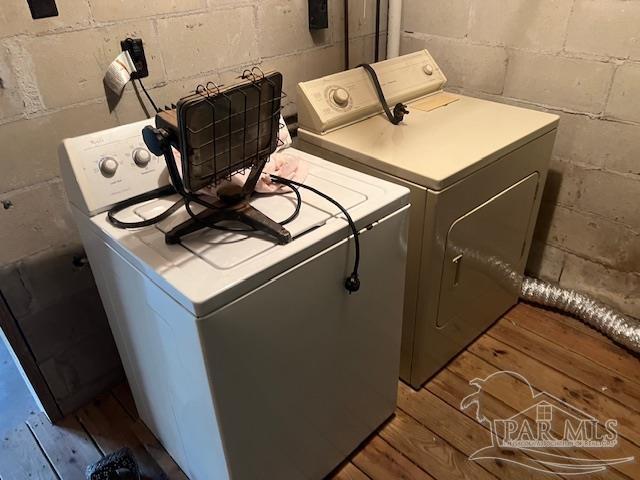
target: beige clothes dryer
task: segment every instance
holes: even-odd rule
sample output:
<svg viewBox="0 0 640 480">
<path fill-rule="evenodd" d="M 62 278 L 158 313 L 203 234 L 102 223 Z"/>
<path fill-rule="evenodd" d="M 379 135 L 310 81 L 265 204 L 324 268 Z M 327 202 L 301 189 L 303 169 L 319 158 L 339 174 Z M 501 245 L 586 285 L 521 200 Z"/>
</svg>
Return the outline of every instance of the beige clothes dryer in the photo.
<svg viewBox="0 0 640 480">
<path fill-rule="evenodd" d="M 380 62 L 374 66 L 389 105 L 405 102 L 410 112 L 401 124 L 393 125 L 384 114 L 370 76 L 362 67 L 299 84 L 297 101 L 299 112 L 298 148 L 346 166 L 404 185 L 411 190 L 410 228 L 402 348 L 401 378 L 414 387 L 419 387 L 516 303 L 536 221 L 558 123 L 558 116 L 441 91 L 447 79 L 426 50 Z"/>
</svg>

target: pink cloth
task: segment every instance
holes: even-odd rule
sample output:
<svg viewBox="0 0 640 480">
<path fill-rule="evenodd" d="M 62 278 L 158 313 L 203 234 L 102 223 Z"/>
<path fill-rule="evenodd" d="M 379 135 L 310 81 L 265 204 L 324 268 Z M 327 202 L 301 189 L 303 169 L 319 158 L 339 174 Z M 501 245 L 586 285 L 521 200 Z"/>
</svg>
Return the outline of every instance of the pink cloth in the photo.
<svg viewBox="0 0 640 480">
<path fill-rule="evenodd" d="M 292 149 L 287 148 L 291 146 L 292 142 L 288 129 L 282 117 L 280 120 L 279 141 L 280 145 L 271 156 L 265 167 L 261 176 L 256 185 L 255 191 L 261 193 L 286 193 L 290 191 L 289 187 L 273 182 L 270 177 L 270 173 L 287 179 L 302 183 L 307 178 L 309 170 L 309 165 L 301 156 L 297 155 L 297 151 Z M 236 174 L 231 178 L 231 183 L 239 185 L 243 185 L 248 177 L 249 171 Z M 216 196 L 216 190 L 229 182 L 222 182 L 219 184 L 203 188 L 200 193 L 212 196 Z M 181 166 L 181 157 L 179 151 L 173 150 L 178 169 L 182 175 Z"/>
<path fill-rule="evenodd" d="M 297 155 L 295 150 L 291 150 L 283 149 L 272 154 L 269 161 L 266 165 L 261 176 L 256 185 L 255 191 L 261 193 L 285 193 L 290 191 L 289 187 L 272 181 L 270 173 L 290 180 L 303 183 L 307 176 L 309 171 L 309 166 L 307 162 Z M 236 184 L 243 185 L 249 173 L 248 171 L 243 174 L 237 174 L 233 176 L 231 182 Z"/>
</svg>

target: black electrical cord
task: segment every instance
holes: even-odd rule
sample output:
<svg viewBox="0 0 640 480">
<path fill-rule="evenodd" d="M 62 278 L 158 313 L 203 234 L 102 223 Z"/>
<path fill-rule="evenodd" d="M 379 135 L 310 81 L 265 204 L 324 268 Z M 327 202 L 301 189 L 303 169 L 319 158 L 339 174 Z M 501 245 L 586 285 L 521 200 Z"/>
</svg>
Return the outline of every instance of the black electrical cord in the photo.
<svg viewBox="0 0 640 480">
<path fill-rule="evenodd" d="M 156 104 L 148 92 L 140 78 L 137 78 L 138 82 L 144 93 L 154 109 L 156 113 L 159 113 L 160 111 Z"/>
<path fill-rule="evenodd" d="M 349 70 L 350 64 L 349 39 L 349 0 L 344 0 L 344 40 L 345 44 L 344 46 L 345 66 L 345 70 Z"/>
<path fill-rule="evenodd" d="M 133 197 L 117 204 L 108 211 L 107 216 L 109 223 L 118 228 L 127 229 L 141 228 L 153 225 L 167 218 L 174 212 L 184 203 L 184 199 L 178 200 L 170 207 L 162 213 L 155 217 L 143 221 L 133 222 L 124 222 L 117 219 L 114 215 L 126 208 L 148 201 L 177 193 L 175 189 L 172 185 L 167 185 Z"/>
<path fill-rule="evenodd" d="M 357 66 L 366 69 L 373 82 L 377 95 L 387 117 L 393 125 L 397 125 L 402 122 L 404 115 L 408 114 L 409 112 L 406 105 L 402 103 L 396 104 L 392 114 L 390 110 L 376 72 L 371 65 L 365 63 Z"/>
<path fill-rule="evenodd" d="M 375 28 L 375 38 L 374 57 L 374 61 L 377 62 L 379 61 L 379 54 L 380 32 L 381 0 L 376 0 L 376 5 Z"/>
<path fill-rule="evenodd" d="M 350 294 L 358 291 L 360 287 L 360 282 L 358 273 L 360 260 L 360 252 L 359 233 L 356 226 L 347 210 L 338 202 L 328 195 L 308 185 L 271 174 L 271 179 L 278 183 L 288 186 L 291 188 L 296 187 L 307 189 L 325 199 L 337 207 L 343 214 L 346 218 L 354 236 L 355 253 L 354 266 L 351 274 L 345 281 L 345 287 Z"/>
<path fill-rule="evenodd" d="M 188 214 L 199 224 L 204 227 L 223 231 L 239 233 L 248 233 L 256 231 L 255 228 L 238 228 L 228 227 L 205 221 L 198 217 L 191 207 L 191 202 L 198 203 L 206 208 L 215 209 L 216 207 L 208 202 L 197 196 L 194 196 L 185 200 L 185 208 Z M 286 219 L 278 223 L 282 226 L 289 224 L 299 216 L 302 203 L 302 199 L 299 190 L 294 186 L 289 186 L 296 196 L 296 205 L 293 213 Z"/>
<path fill-rule="evenodd" d="M 158 223 L 167 218 L 184 204 L 186 210 L 189 216 L 205 227 L 225 231 L 244 233 L 255 231 L 255 229 L 238 229 L 206 222 L 196 216 L 191 207 L 191 202 L 195 202 L 207 208 L 216 208 L 215 206 L 195 195 L 180 199 L 162 213 L 152 218 L 146 220 L 134 222 L 124 222 L 117 219 L 115 215 L 126 208 L 151 200 L 176 193 L 175 189 L 171 184 L 134 197 L 119 203 L 114 206 L 108 211 L 107 216 L 109 223 L 118 228 L 125 229 L 131 229 L 147 227 Z M 298 189 L 291 185 L 290 187 L 296 196 L 296 205 L 293 213 L 283 221 L 278 223 L 283 226 L 291 222 L 297 218 L 301 210 L 302 199 Z"/>
<path fill-rule="evenodd" d="M 191 209 L 191 203 L 195 202 L 207 208 L 215 209 L 215 206 L 196 195 L 188 194 L 177 201 L 170 207 L 159 215 L 146 220 L 135 222 L 124 222 L 117 219 L 114 215 L 126 208 L 161 197 L 177 193 L 171 184 L 131 198 L 115 205 L 107 212 L 107 220 L 115 227 L 123 229 L 133 229 L 151 226 L 167 218 L 183 205 L 190 217 L 203 226 L 208 228 L 237 233 L 249 233 L 256 230 L 228 227 L 204 221 Z M 279 224 L 284 226 L 297 218 L 300 212 L 302 200 L 299 188 L 307 189 L 335 205 L 343 214 L 346 218 L 353 235 L 355 248 L 355 258 L 352 272 L 346 280 L 344 285 L 349 293 L 356 293 L 360 288 L 360 281 L 358 272 L 360 260 L 360 253 L 359 232 L 349 213 L 341 204 L 331 197 L 313 187 L 275 175 L 270 175 L 271 179 L 290 188 L 296 196 L 296 207 L 291 215 Z"/>
</svg>

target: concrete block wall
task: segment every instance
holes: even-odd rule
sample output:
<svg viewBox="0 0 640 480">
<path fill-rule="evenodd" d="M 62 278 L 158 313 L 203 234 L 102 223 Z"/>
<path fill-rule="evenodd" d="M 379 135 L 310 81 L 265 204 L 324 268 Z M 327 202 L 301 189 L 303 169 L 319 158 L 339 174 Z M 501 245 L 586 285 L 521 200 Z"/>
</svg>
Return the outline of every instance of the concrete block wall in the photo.
<svg viewBox="0 0 640 480">
<path fill-rule="evenodd" d="M 32 21 L 26 0 L 3 0 L 0 10 L 0 236 L 0 289 L 52 392 L 64 412 L 74 408 L 119 377 L 119 363 L 88 266 L 74 266 L 72 259 L 83 252 L 67 204 L 58 169 L 57 149 L 61 139 L 144 119 L 148 112 L 140 106 L 139 93 L 129 84 L 120 99 L 105 92 L 103 72 L 119 51 L 120 40 L 130 36 L 144 39 L 150 75 L 144 82 L 159 104 L 171 104 L 205 81 L 224 82 L 240 74 L 248 65 L 280 70 L 285 76 L 285 115 L 295 113 L 295 86 L 298 82 L 342 70 L 344 64 L 343 1 L 330 0 L 330 29 L 309 32 L 307 0 L 57 0 L 59 17 Z M 375 0 L 351 0 L 350 43 L 352 64 L 373 60 Z"/>
<path fill-rule="evenodd" d="M 528 269 L 531 274 L 589 293 L 633 316 L 640 318 L 640 94 L 640 1 L 615 0 L 405 0 L 403 13 L 402 54 L 427 47 L 448 76 L 450 90 L 505 103 L 553 112 L 561 116 L 559 132 Z"/>
</svg>

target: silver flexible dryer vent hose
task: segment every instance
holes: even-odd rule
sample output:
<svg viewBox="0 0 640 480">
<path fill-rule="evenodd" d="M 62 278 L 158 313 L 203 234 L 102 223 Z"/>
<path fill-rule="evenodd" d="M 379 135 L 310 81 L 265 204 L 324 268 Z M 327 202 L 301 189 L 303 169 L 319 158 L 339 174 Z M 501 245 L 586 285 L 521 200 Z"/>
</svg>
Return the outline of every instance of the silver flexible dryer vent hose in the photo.
<svg viewBox="0 0 640 480">
<path fill-rule="evenodd" d="M 526 276 L 522 282 L 521 298 L 530 302 L 552 307 L 572 315 L 599 331 L 617 343 L 635 352 L 640 354 L 640 321 L 619 313 L 606 305 L 586 295 L 576 291 L 563 288 L 557 285 Z"/>
</svg>

